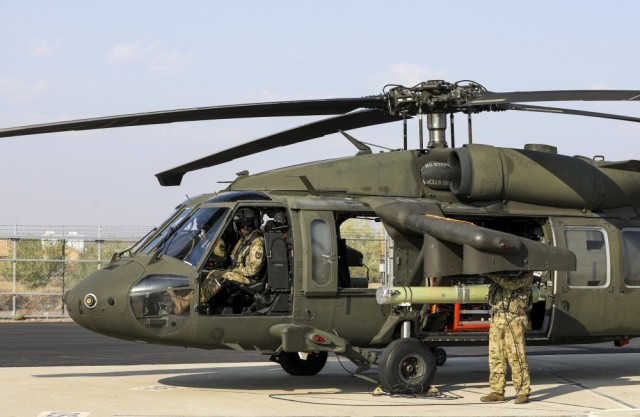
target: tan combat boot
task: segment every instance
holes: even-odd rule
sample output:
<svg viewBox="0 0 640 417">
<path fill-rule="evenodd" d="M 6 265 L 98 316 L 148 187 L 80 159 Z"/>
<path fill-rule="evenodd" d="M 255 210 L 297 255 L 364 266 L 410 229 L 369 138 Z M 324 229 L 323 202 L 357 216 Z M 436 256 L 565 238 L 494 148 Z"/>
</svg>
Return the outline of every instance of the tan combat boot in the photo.
<svg viewBox="0 0 640 417">
<path fill-rule="evenodd" d="M 491 392 L 491 393 L 485 396 L 481 397 L 481 401 L 484 402 L 496 402 L 505 401 L 505 398 L 503 394 L 499 394 L 494 392 Z"/>
<path fill-rule="evenodd" d="M 529 402 L 529 395 L 521 394 L 519 395 L 517 395 L 517 397 L 514 402 L 516 404 L 525 404 Z"/>
<path fill-rule="evenodd" d="M 171 299 L 174 305 L 174 314 L 180 314 L 188 308 L 193 297 L 193 292 L 191 292 L 185 296 L 178 296 L 175 292 L 173 288 L 170 287 L 166 290 Z"/>
</svg>

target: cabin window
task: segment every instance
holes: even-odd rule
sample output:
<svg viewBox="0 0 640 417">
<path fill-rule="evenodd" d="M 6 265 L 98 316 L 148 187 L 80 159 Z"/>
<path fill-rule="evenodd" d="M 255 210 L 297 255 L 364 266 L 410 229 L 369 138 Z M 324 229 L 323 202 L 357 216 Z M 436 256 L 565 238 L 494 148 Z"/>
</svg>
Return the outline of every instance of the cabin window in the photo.
<svg viewBox="0 0 640 417">
<path fill-rule="evenodd" d="M 378 218 L 373 215 L 353 217 L 348 213 L 348 217 L 339 224 L 338 253 L 338 267 L 339 287 L 344 288 L 370 288 L 378 287 L 384 278 L 385 240 Z"/>
<path fill-rule="evenodd" d="M 332 248 L 331 234 L 329 226 L 324 220 L 319 219 L 315 219 L 310 223 L 311 240 L 312 260 L 311 265 L 312 279 L 316 285 L 321 286 L 328 285 L 331 281 L 331 246 Z"/>
<path fill-rule="evenodd" d="M 610 276 L 609 269 L 609 247 L 606 233 L 603 228 L 579 227 L 572 227 L 565 229 L 566 247 L 576 255 L 577 263 L 577 267 L 576 271 L 568 271 L 568 285 L 571 287 L 605 287 L 609 285 Z"/>
<path fill-rule="evenodd" d="M 640 287 L 640 228 L 635 228 L 633 229 L 624 229 L 622 232 L 623 251 L 624 265 L 624 284 L 631 287 Z"/>
</svg>

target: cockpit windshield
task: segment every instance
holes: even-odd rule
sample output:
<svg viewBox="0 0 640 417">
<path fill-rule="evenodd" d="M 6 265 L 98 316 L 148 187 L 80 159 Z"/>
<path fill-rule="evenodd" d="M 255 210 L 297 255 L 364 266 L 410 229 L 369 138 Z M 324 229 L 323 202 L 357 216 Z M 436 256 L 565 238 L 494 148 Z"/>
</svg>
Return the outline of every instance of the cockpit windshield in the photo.
<svg viewBox="0 0 640 417">
<path fill-rule="evenodd" d="M 182 260 L 193 266 L 197 266 L 208 251 L 208 247 L 217 234 L 229 209 L 225 208 L 215 207 L 205 207 L 198 209 L 190 215 L 184 212 L 179 215 L 173 222 L 153 240 L 158 242 L 153 246 L 148 245 L 148 254 L 152 249 L 159 255 L 161 254 Z"/>
<path fill-rule="evenodd" d="M 156 235 L 147 245 L 140 249 L 140 253 L 148 254 L 154 250 L 158 246 L 160 242 L 165 241 L 170 231 L 175 229 L 177 225 L 181 223 L 188 215 L 192 209 L 191 207 L 187 207 L 182 210 L 177 216 L 158 233 Z"/>
</svg>

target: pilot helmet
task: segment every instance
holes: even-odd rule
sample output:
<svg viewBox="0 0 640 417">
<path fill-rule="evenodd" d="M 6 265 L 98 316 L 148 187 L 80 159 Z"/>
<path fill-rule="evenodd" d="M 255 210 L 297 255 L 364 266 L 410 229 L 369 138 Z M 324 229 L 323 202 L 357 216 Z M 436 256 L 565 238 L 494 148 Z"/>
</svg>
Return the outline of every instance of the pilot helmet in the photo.
<svg viewBox="0 0 640 417">
<path fill-rule="evenodd" d="M 240 208 L 235 214 L 233 219 L 235 228 L 236 227 L 239 231 L 242 227 L 247 226 L 251 227 L 256 230 L 260 226 L 257 212 L 250 208 Z"/>
</svg>

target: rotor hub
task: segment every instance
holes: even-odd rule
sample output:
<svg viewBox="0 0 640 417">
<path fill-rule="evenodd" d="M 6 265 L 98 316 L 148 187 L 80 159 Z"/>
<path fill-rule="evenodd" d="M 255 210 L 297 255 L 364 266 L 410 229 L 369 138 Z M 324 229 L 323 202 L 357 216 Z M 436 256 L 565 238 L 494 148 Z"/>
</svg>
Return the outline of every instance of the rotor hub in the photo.
<svg viewBox="0 0 640 417">
<path fill-rule="evenodd" d="M 443 80 L 430 80 L 425 82 L 422 82 L 413 87 L 397 86 L 389 90 L 386 94 L 390 114 L 406 116 L 410 115 L 438 113 L 470 112 L 474 110 L 464 105 L 472 98 L 487 91 L 482 85 L 472 81 L 461 81 L 454 83 L 450 83 Z"/>
</svg>

